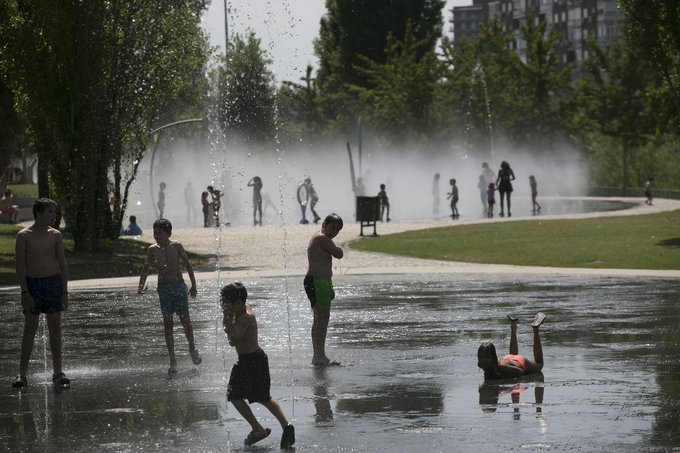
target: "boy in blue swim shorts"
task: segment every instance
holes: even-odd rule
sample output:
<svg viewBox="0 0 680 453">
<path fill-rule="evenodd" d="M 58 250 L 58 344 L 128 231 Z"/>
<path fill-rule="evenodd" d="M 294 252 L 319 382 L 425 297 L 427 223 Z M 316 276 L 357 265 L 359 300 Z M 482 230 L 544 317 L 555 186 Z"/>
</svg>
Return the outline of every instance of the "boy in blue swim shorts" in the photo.
<svg viewBox="0 0 680 453">
<path fill-rule="evenodd" d="M 158 274 L 158 284 L 157 288 L 164 325 L 165 340 L 170 359 L 170 366 L 168 372 L 171 376 L 177 373 L 177 363 L 174 349 L 173 320 L 174 314 L 177 314 L 182 325 L 188 342 L 190 355 L 194 364 L 200 364 L 202 360 L 198 351 L 195 346 L 193 330 L 189 314 L 188 295 L 194 300 L 197 293 L 195 277 L 187 255 L 181 243 L 169 240 L 172 233 L 172 226 L 169 220 L 161 218 L 153 224 L 153 233 L 156 244 L 149 246 L 139 282 L 138 295 L 146 291 L 145 283 L 151 263 L 155 263 Z M 187 290 L 180 267 L 180 262 L 184 264 L 191 282 L 191 288 Z"/>
<path fill-rule="evenodd" d="M 332 258 L 342 259 L 344 250 L 334 244 L 333 240 L 343 227 L 343 222 L 340 216 L 334 213 L 327 216 L 322 224 L 321 230 L 313 235 L 309 243 L 307 251 L 308 257 L 308 270 L 303 283 L 308 298 L 314 313 L 314 317 L 311 332 L 313 351 L 312 366 L 324 366 L 332 364 L 331 360 L 325 355 L 325 342 L 330 314 L 331 301 L 335 298 L 332 282 Z"/>
<path fill-rule="evenodd" d="M 35 222 L 29 227 L 23 229 L 17 234 L 15 251 L 17 275 L 21 289 L 21 304 L 25 320 L 21 346 L 21 354 L 18 379 L 12 384 L 14 388 L 25 389 L 28 384 L 26 376 L 41 313 L 45 313 L 49 334 L 49 340 L 53 366 L 53 374 L 52 379 L 55 385 L 64 387 L 70 385 L 70 380 L 66 378 L 62 370 L 61 355 L 61 312 L 68 308 L 68 272 L 62 236 L 59 230 L 52 227 L 55 221 L 57 204 L 53 199 L 41 198 L 34 202 L 33 211 Z"/>
</svg>

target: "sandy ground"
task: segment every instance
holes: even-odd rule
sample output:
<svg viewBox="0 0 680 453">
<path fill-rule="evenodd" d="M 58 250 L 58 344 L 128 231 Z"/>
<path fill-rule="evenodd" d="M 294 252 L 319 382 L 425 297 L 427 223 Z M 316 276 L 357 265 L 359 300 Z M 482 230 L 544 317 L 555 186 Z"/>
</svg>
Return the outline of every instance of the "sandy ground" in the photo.
<svg viewBox="0 0 680 453">
<path fill-rule="evenodd" d="M 171 238 L 182 243 L 188 251 L 219 256 L 215 270 L 197 272 L 197 279 L 241 279 L 303 275 L 306 271 L 306 246 L 312 234 L 319 229 L 319 225 L 301 225 L 271 226 L 256 227 L 248 226 L 214 228 L 182 228 L 174 230 Z M 680 278 L 680 271 L 570 268 L 561 268 L 479 264 L 407 258 L 378 253 L 361 252 L 344 247 L 345 255 L 342 260 L 334 260 L 334 275 L 389 274 L 483 273 L 508 274 L 633 276 Z M 615 200 L 637 204 L 633 208 L 620 211 L 552 216 L 547 215 L 523 217 L 484 219 L 460 219 L 454 222 L 447 218 L 428 222 L 410 223 L 391 222 L 378 224 L 377 231 L 379 235 L 444 226 L 520 220 L 543 220 L 567 218 L 586 218 L 646 214 L 680 209 L 680 200 L 656 199 L 654 206 L 648 206 L 639 198 L 589 198 L 595 200 Z M 79 287 L 134 285 L 137 281 L 137 277 L 75 282 L 70 286 Z M 335 240 L 340 246 L 359 237 L 360 226 L 355 223 L 347 223 Z M 140 238 L 150 243 L 154 240 L 149 234 Z M 364 234 L 372 234 L 372 229 L 365 229 Z"/>
</svg>

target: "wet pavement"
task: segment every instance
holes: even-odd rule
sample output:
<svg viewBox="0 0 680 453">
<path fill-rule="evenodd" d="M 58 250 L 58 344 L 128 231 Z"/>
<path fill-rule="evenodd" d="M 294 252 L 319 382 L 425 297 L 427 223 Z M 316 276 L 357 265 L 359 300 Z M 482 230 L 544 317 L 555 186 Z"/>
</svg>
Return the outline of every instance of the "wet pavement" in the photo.
<svg viewBox="0 0 680 453">
<path fill-rule="evenodd" d="M 338 276 L 328 340 L 328 353 L 345 366 L 320 369 L 309 367 L 311 314 L 298 277 L 245 279 L 259 324 L 261 345 L 269 355 L 272 377 L 272 394 L 297 428 L 297 451 L 359 452 L 468 451 L 671 451 L 680 444 L 680 280 L 671 278 L 487 274 L 441 274 L 433 275 Z M 201 281 L 199 297 L 190 308 L 203 364 L 191 364 L 183 335 L 175 328 L 180 373 L 172 380 L 167 379 L 167 358 L 157 297 L 153 291 L 141 297 L 134 294 L 135 285 L 112 289 L 73 288 L 71 308 L 63 317 L 65 370 L 73 380 L 72 389 L 57 394 L 49 383 L 51 364 L 39 337 L 31 363 L 28 392 L 20 393 L 10 387 L 17 365 L 22 321 L 14 292 L 0 292 L 0 450 L 7 451 L 131 452 L 138 451 L 278 451 L 281 428 L 265 408 L 255 404 L 256 415 L 273 430 L 271 437 L 252 447 L 242 447 L 249 427 L 226 400 L 226 376 L 236 357 L 221 331 L 217 294 L 220 285 L 217 279 Z M 531 319 L 538 310 L 549 315 L 541 330 L 546 365 L 542 378 L 480 386 L 484 379 L 475 362 L 478 343 L 491 340 L 502 355 L 510 345 L 506 312 L 519 312 L 519 353 L 531 356 Z"/>
</svg>

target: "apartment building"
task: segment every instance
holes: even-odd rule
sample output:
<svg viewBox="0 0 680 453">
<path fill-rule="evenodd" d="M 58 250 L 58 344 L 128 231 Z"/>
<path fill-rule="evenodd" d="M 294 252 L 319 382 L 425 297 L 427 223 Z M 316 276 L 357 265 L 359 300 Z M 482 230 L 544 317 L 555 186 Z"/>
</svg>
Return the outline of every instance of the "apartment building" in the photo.
<svg viewBox="0 0 680 453">
<path fill-rule="evenodd" d="M 594 37 L 604 48 L 623 38 L 624 30 L 624 16 L 618 9 L 616 0 L 473 0 L 472 5 L 451 8 L 451 20 L 454 45 L 458 46 L 461 40 L 474 40 L 478 35 L 480 25 L 496 20 L 509 37 L 508 47 L 515 51 L 522 60 L 526 60 L 526 44 L 521 35 L 521 27 L 531 21 L 536 25 L 544 21 L 549 29 L 556 30 L 558 37 L 556 50 L 563 63 L 577 62 L 588 58 L 587 37 Z"/>
</svg>

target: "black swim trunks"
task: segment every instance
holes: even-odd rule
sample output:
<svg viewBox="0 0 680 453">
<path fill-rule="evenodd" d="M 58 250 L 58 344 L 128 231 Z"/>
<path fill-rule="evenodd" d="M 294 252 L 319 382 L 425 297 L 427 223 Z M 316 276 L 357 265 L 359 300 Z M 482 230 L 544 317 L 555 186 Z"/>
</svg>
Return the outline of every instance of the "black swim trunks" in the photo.
<svg viewBox="0 0 680 453">
<path fill-rule="evenodd" d="M 249 354 L 239 355 L 237 363 L 233 365 L 231 372 L 227 390 L 227 401 L 240 400 L 247 400 L 251 404 L 257 402 L 266 402 L 271 400 L 270 389 L 270 375 L 267 356 L 263 350 L 261 349 Z"/>
<path fill-rule="evenodd" d="M 50 277 L 36 278 L 26 277 L 27 289 L 33 300 L 33 305 L 31 309 L 31 314 L 50 313 L 56 313 L 62 311 L 62 283 L 60 275 L 56 274 Z"/>
</svg>

